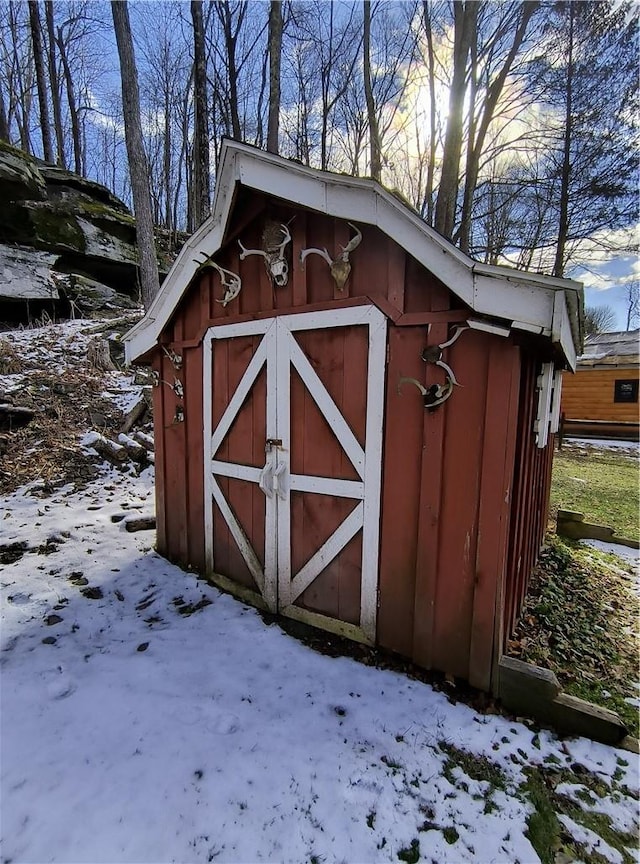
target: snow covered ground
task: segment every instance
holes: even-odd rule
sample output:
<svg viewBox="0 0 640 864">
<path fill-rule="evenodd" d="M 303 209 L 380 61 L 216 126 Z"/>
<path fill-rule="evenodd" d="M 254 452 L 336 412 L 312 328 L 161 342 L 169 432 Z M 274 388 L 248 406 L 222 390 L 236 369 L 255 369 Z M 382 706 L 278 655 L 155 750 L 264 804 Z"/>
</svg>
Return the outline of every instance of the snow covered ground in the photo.
<svg viewBox="0 0 640 864">
<path fill-rule="evenodd" d="M 579 438 L 566 438 L 563 442 L 563 449 L 577 449 L 586 450 L 591 449 L 610 450 L 629 455 L 637 456 L 640 451 L 640 443 L 636 441 L 631 441 L 611 439 Z"/>
<path fill-rule="evenodd" d="M 539 797 L 531 792 L 534 779 L 558 812 L 558 850 L 569 850 L 563 860 L 636 861 L 632 847 L 637 828 L 638 765 L 631 754 L 582 739 L 560 740 L 553 734 L 502 716 L 481 713 L 401 674 L 319 654 L 267 623 L 254 610 L 176 568 L 153 552 L 154 532 L 128 533 L 123 515 L 153 511 L 152 468 L 125 474 L 104 464 L 98 479 L 83 489 L 62 488 L 45 497 L 37 481 L 0 500 L 1 682 L 1 851 L 3 863 L 50 862 L 87 864 L 131 862 L 418 862 L 535 862 L 539 859 L 528 837 Z M 596 827 L 603 824 L 627 839 L 622 853 Z"/>
</svg>

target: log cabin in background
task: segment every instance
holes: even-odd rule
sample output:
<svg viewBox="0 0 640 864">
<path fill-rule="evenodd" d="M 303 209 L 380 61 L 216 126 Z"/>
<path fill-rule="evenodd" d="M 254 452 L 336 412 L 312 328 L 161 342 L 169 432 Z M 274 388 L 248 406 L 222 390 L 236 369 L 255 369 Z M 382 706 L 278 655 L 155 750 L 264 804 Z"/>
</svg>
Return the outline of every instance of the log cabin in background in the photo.
<svg viewBox="0 0 640 864">
<path fill-rule="evenodd" d="M 594 334 L 586 337 L 583 354 L 578 358 L 576 373 L 564 375 L 561 412 L 563 420 L 563 434 L 590 437 L 611 437 L 638 440 L 640 425 L 639 420 L 640 330 Z"/>
<path fill-rule="evenodd" d="M 128 360 L 151 364 L 155 375 L 157 551 L 258 607 L 386 649 L 489 690 L 497 686 L 498 660 L 521 605 L 546 526 L 554 432 L 559 418 L 561 370 L 574 367 L 581 346 L 582 288 L 578 283 L 474 263 L 376 182 L 318 171 L 228 140 L 223 145 L 212 215 L 185 245 L 150 310 L 127 337 Z"/>
</svg>

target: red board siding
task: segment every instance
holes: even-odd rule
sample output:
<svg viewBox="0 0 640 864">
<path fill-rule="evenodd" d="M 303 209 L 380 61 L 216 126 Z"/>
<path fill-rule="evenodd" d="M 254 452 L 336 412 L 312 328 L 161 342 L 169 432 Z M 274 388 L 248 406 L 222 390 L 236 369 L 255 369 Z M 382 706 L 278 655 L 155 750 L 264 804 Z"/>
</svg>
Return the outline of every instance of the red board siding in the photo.
<svg viewBox="0 0 640 864">
<path fill-rule="evenodd" d="M 536 564 L 546 529 L 554 444 L 554 436 L 550 434 L 547 448 L 538 448 L 535 441 L 534 426 L 537 403 L 536 392 L 536 382 L 540 369 L 540 363 L 529 353 L 523 355 L 520 386 L 520 407 L 518 418 L 514 479 L 511 510 L 511 521 L 504 603 L 504 631 L 501 639 L 506 640 L 512 632 L 521 610 L 528 587 L 531 570 Z"/>
<path fill-rule="evenodd" d="M 445 406 L 426 412 L 420 392 L 402 377 L 412 377 L 428 385 L 445 381 L 443 371 L 421 360 L 423 348 L 447 340 L 453 324 L 464 319 L 460 306 L 443 285 L 375 227 L 362 226 L 363 241 L 351 256 L 352 272 L 343 292 L 336 288 L 325 261 L 313 254 L 300 266 L 299 251 L 310 246 L 328 249 L 333 256 L 349 239 L 345 224 L 332 218 L 279 205 L 268 208 L 269 217 L 289 224 L 292 236 L 289 283 L 285 289 L 273 289 L 261 257 L 238 258 L 237 235 L 248 248 L 260 248 L 263 217 L 235 216 L 227 246 L 215 258 L 223 266 L 242 275 L 241 295 L 224 307 L 218 273 L 204 269 L 188 290 L 162 340 L 184 357 L 183 369 L 176 371 L 167 356 L 158 352 L 153 362 L 165 382 L 179 377 L 185 385 L 184 422 L 176 422 L 177 397 L 168 384 L 161 384 L 155 394 L 157 449 L 158 548 L 164 555 L 200 570 L 204 568 L 202 401 L 202 338 L 208 327 L 248 317 L 285 314 L 320 304 L 324 308 L 376 299 L 390 316 L 432 314 L 432 326 L 389 326 L 385 408 L 377 643 L 384 647 L 488 689 L 495 660 L 518 612 L 544 531 L 552 445 L 540 452 L 533 437 L 537 360 L 506 339 L 468 330 L 444 354 L 460 383 Z M 364 433 L 366 344 L 357 329 L 328 338 L 312 332 L 298 336 L 304 350 L 362 444 Z M 361 540 L 359 534 L 297 602 L 354 624 L 358 617 Z M 310 474 L 320 453 L 320 472 L 353 478 L 351 468 L 294 373 L 291 396 L 303 421 L 292 429 L 292 443 Z M 293 522 L 303 526 L 294 539 L 293 556 L 298 565 L 354 505 L 344 500 L 338 509 L 323 507 L 320 498 L 305 507 L 304 495 L 292 497 Z M 262 465 L 264 441 L 255 430 L 264 428 L 264 398 L 255 396 L 245 408 L 220 452 L 252 465 Z M 215 345 L 213 377 L 215 421 L 247 363 L 253 343 L 250 339 Z M 264 499 L 258 491 L 249 495 L 242 481 L 220 481 L 245 530 L 253 539 L 260 559 L 264 557 Z M 214 506 L 216 564 L 250 586 L 251 577 Z"/>
<path fill-rule="evenodd" d="M 426 343 L 426 328 L 391 328 L 387 391 L 378 640 L 385 647 L 411 657 L 423 666 L 438 668 L 488 688 L 493 655 L 493 636 L 499 585 L 504 578 L 509 518 L 509 491 L 512 477 L 518 398 L 519 351 L 508 342 L 475 332 L 464 333 L 446 355 L 461 385 L 441 410 L 426 412 L 419 392 L 407 383 L 397 392 L 399 378 L 425 376 L 425 367 L 419 356 Z M 428 340 L 442 339 L 434 326 Z"/>
</svg>

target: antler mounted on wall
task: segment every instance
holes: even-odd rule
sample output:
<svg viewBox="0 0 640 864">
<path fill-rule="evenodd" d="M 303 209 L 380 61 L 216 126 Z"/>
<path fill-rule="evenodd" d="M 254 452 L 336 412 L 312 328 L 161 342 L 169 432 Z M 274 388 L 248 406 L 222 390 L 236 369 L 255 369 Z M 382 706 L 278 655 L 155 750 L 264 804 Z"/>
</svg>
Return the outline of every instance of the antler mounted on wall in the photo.
<svg viewBox="0 0 640 864">
<path fill-rule="evenodd" d="M 350 240 L 346 246 L 341 247 L 342 252 L 333 260 L 326 249 L 310 248 L 301 250 L 300 259 L 302 265 L 309 254 L 316 254 L 321 256 L 329 265 L 330 272 L 339 290 L 343 290 L 347 280 L 351 271 L 351 264 L 349 260 L 349 256 L 359 245 L 362 239 L 362 235 L 358 228 L 351 222 L 346 223 L 356 232 L 355 236 Z"/>
<path fill-rule="evenodd" d="M 210 257 L 205 257 L 201 263 L 195 259 L 194 260 L 198 265 L 198 272 L 203 269 L 212 268 L 219 274 L 222 287 L 226 290 L 222 299 L 215 298 L 217 303 L 218 302 L 225 306 L 239 295 L 242 285 L 241 277 L 238 275 L 220 266 Z"/>
<path fill-rule="evenodd" d="M 264 258 L 266 268 L 273 282 L 279 287 L 283 287 L 287 284 L 289 267 L 285 255 L 285 247 L 292 241 L 288 226 L 284 223 L 279 224 L 271 222 L 266 224 L 262 239 L 264 249 L 246 249 L 240 240 L 237 240 L 241 250 L 239 257 L 241 261 L 251 255 L 258 255 Z M 280 234 L 281 236 L 280 242 L 277 241 Z"/>
</svg>

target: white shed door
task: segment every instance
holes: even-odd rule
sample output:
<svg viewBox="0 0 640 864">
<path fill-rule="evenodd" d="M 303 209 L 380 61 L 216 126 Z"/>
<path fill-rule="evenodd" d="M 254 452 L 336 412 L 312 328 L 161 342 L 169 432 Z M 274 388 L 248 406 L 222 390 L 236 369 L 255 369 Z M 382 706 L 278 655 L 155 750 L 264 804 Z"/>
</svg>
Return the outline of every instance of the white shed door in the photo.
<svg viewBox="0 0 640 864">
<path fill-rule="evenodd" d="M 360 306 L 211 327 L 204 343 L 205 464 L 205 512 L 207 568 L 212 578 L 224 587 L 269 609 L 366 642 L 374 642 L 377 595 L 386 330 L 386 318 L 374 307 Z"/>
</svg>

